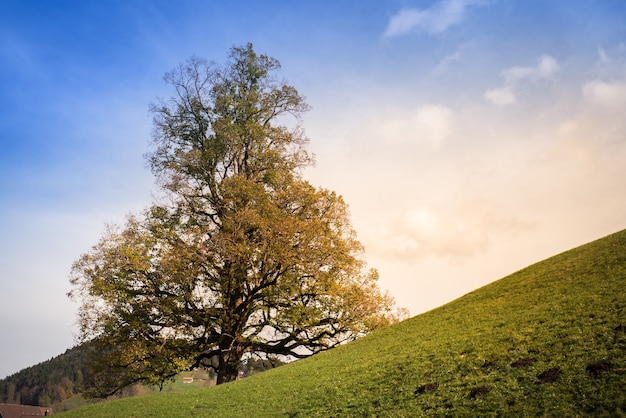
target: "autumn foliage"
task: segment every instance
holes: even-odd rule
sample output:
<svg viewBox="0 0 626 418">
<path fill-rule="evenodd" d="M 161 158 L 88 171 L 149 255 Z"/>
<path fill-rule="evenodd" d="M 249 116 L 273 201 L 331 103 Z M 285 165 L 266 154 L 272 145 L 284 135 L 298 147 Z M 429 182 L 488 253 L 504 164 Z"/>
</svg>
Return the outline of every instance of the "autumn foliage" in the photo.
<svg viewBox="0 0 626 418">
<path fill-rule="evenodd" d="M 79 258 L 73 266 L 71 295 L 81 301 L 79 312 L 81 339 L 94 341 L 100 347 L 92 361 L 97 386 L 92 394 L 103 397 L 137 381 L 160 386 L 179 372 L 194 367 L 214 368 L 220 384 L 236 378 L 240 362 L 247 356 L 301 358 L 335 346 L 395 321 L 392 299 L 378 290 L 376 270 L 368 270 L 362 259 L 362 247 L 351 227 L 347 204 L 335 192 L 315 187 L 302 178 L 301 169 L 313 163 L 306 149 L 307 139 L 298 123 L 308 107 L 296 89 L 275 78 L 280 63 L 272 58 L 257 54 L 250 44 L 231 49 L 228 63 L 222 67 L 194 57 L 166 75 L 165 80 L 174 88 L 174 96 L 151 106 L 154 117 L 154 148 L 147 158 L 166 196 L 138 216 L 130 216 L 123 227 L 111 227 L 93 249 Z"/>
</svg>

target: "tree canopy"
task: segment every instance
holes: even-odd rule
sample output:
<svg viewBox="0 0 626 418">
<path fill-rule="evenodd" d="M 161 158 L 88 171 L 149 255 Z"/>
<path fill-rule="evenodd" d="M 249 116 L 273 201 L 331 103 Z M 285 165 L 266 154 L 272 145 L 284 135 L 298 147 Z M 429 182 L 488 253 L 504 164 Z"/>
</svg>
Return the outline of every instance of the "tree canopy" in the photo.
<svg viewBox="0 0 626 418">
<path fill-rule="evenodd" d="M 299 123 L 308 106 L 297 90 L 276 77 L 281 64 L 270 56 L 258 55 L 250 44 L 231 48 L 228 62 L 222 66 L 194 57 L 165 75 L 165 81 L 174 88 L 174 97 L 152 104 L 154 149 L 146 156 L 166 196 L 139 215 L 129 217 L 124 226 L 110 227 L 98 244 L 75 262 L 70 280 L 74 288 L 69 295 L 80 300 L 79 319 L 81 340 L 93 340 L 100 347 L 93 362 L 97 396 L 107 396 L 134 382 L 161 385 L 185 368 L 206 367 L 216 370 L 219 384 L 235 379 L 242 359 L 251 355 L 301 358 L 338 345 L 396 320 L 392 299 L 377 288 L 378 272 L 367 269 L 362 259 L 363 248 L 350 224 L 347 204 L 333 191 L 315 187 L 302 178 L 301 169 L 314 161 L 306 149 L 307 139 Z"/>
</svg>

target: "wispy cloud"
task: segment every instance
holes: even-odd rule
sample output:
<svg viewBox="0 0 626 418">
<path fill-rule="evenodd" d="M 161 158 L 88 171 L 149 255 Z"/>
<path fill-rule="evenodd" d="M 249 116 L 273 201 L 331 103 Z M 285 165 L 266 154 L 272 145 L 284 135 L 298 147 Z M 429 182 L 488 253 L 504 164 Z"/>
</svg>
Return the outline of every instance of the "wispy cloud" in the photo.
<svg viewBox="0 0 626 418">
<path fill-rule="evenodd" d="M 559 70 L 559 65 L 557 61 L 549 55 L 542 55 L 539 60 L 538 64 L 535 66 L 522 67 L 518 66 L 512 67 L 503 71 L 502 76 L 504 80 L 503 85 L 499 87 L 487 90 L 483 96 L 492 103 L 500 106 L 514 104 L 517 102 L 517 91 L 521 83 L 526 82 L 533 82 L 551 79 Z"/>
<path fill-rule="evenodd" d="M 485 92 L 484 96 L 486 99 L 494 104 L 502 106 L 516 103 L 517 99 L 512 87 L 510 86 L 503 87 L 491 89 Z"/>
<path fill-rule="evenodd" d="M 434 70 L 434 74 L 440 74 L 444 72 L 457 63 L 461 60 L 462 55 L 460 49 L 457 49 L 455 52 L 444 57 L 437 65 Z"/>
<path fill-rule="evenodd" d="M 506 70 L 502 73 L 505 80 L 506 84 L 512 85 L 526 79 L 531 81 L 550 78 L 559 70 L 559 66 L 556 60 L 549 55 L 542 55 L 539 60 L 539 63 L 533 67 L 513 67 Z"/>
<path fill-rule="evenodd" d="M 426 9 L 406 8 L 391 17 L 384 35 L 386 37 L 392 37 L 404 35 L 412 32 L 432 34 L 439 34 L 445 32 L 448 28 L 461 22 L 465 17 L 466 11 L 468 7 L 478 5 L 483 5 L 487 2 L 476 0 L 441 0 L 430 7 Z"/>
<path fill-rule="evenodd" d="M 622 81 L 607 82 L 602 80 L 593 80 L 582 87 L 583 96 L 587 102 L 591 103 L 594 105 L 609 108 L 623 108 L 626 104 L 626 83 Z"/>
<path fill-rule="evenodd" d="M 454 133 L 455 116 L 454 111 L 446 106 L 438 105 L 424 105 L 414 109 L 392 108 L 385 111 L 378 117 L 373 118 L 366 128 L 369 133 L 375 133 L 376 138 L 387 144 L 397 146 L 401 145 L 410 149 L 436 150 Z"/>
<path fill-rule="evenodd" d="M 422 205 L 410 207 L 398 216 L 388 221 L 379 232 L 380 245 L 375 245 L 373 250 L 383 252 L 388 258 L 413 259 L 429 255 L 460 261 L 473 257 L 487 250 L 494 236 L 503 233 L 509 233 L 533 228 L 532 223 L 501 213 L 502 209 L 493 206 L 494 204 L 478 196 L 465 196 L 442 207 L 430 207 Z"/>
<path fill-rule="evenodd" d="M 611 58 L 610 57 L 605 50 L 605 49 L 600 47 L 599 49 L 598 47 L 598 56 L 600 60 L 600 62 L 605 63 L 609 63 L 611 62 Z"/>
</svg>

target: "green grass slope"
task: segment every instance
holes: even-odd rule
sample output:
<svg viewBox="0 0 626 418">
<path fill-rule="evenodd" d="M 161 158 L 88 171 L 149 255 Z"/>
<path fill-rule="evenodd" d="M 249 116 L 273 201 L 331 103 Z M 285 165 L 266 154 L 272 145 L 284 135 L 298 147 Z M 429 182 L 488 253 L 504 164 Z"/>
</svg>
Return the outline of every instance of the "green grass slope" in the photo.
<svg viewBox="0 0 626 418">
<path fill-rule="evenodd" d="M 547 416 L 562 417 L 585 416 L 626 416 L 626 230 L 536 264 L 436 309 L 370 335 L 355 342 L 295 363 L 226 385 L 181 393 L 165 393 L 102 403 L 64 413 L 63 417 L 188 417 L 315 417 L 348 416 L 411 417 L 428 416 Z"/>
</svg>

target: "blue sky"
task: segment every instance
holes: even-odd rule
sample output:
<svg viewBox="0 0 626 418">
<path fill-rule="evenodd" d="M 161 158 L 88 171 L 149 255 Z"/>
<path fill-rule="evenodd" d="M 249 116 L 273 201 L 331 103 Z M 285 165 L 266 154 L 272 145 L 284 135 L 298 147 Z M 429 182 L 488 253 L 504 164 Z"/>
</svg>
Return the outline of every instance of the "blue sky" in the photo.
<svg viewBox="0 0 626 418">
<path fill-rule="evenodd" d="M 338 191 L 350 203 L 353 223 L 365 248 L 370 266 L 380 269 L 382 286 L 414 314 L 428 310 L 534 262 L 626 227 L 626 120 L 626 3 L 619 1 L 502 0 L 276 1 L 80 1 L 6 0 L 0 3 L 0 322 L 0 378 L 61 353 L 72 345 L 77 305 L 66 298 L 71 263 L 98 241 L 106 223 L 117 223 L 150 203 L 157 190 L 143 157 L 150 148 L 151 117 L 147 106 L 158 98 L 171 95 L 161 76 L 193 54 L 223 63 L 230 47 L 252 42 L 256 50 L 281 60 L 281 75 L 305 95 L 312 109 L 302 121 L 318 164 L 304 174 L 312 183 Z"/>
</svg>

